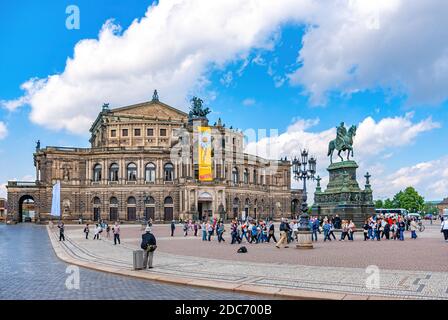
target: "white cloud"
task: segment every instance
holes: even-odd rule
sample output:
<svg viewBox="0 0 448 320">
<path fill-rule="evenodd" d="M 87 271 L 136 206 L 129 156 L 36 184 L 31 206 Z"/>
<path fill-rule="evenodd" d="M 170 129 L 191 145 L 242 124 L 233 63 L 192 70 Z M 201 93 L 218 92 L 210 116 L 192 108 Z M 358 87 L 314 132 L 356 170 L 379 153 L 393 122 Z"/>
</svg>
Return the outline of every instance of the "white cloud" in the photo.
<svg viewBox="0 0 448 320">
<path fill-rule="evenodd" d="M 361 156 L 365 157 L 373 155 L 384 154 L 385 149 L 411 144 L 419 134 L 440 127 L 439 123 L 433 121 L 430 117 L 417 123 L 412 122 L 413 113 L 409 112 L 404 117 L 384 118 L 377 122 L 372 118 L 368 117 L 359 124 L 354 143 L 354 148 L 357 149 Z"/>
<path fill-rule="evenodd" d="M 232 71 L 229 71 L 225 73 L 220 80 L 220 83 L 225 86 L 228 87 L 230 86 L 233 81 L 233 75 Z"/>
<path fill-rule="evenodd" d="M 390 196 L 399 191 L 399 186 L 405 185 L 414 181 L 417 185 L 420 180 L 413 180 L 407 176 L 408 170 L 398 171 L 393 175 L 387 172 L 381 161 L 397 148 L 411 145 L 416 138 L 422 133 L 438 128 L 440 124 L 428 118 L 418 122 L 412 122 L 413 113 L 408 113 L 402 117 L 384 118 L 377 122 L 370 117 L 366 118 L 358 124 L 357 134 L 354 139 L 354 160 L 359 164 L 358 175 L 358 181 L 362 188 L 364 180 L 363 176 L 368 170 L 372 175 L 371 181 L 374 188 L 375 196 Z M 328 180 L 326 168 L 329 163 L 327 155 L 329 142 L 336 137 L 336 128 L 331 128 L 321 131 L 309 131 L 319 123 L 319 119 L 294 119 L 292 123 L 283 134 L 270 136 L 248 143 L 246 147 L 246 152 L 274 159 L 286 156 L 290 159 L 298 156 L 301 149 L 305 148 L 309 150 L 310 154 L 316 156 L 318 161 L 318 173 L 323 179 L 321 184 L 325 187 Z M 431 191 L 421 190 L 426 196 L 431 196 Z M 424 169 L 424 165 L 418 165 L 413 170 L 419 169 L 420 171 Z M 336 152 L 332 155 L 334 160 L 338 162 Z M 390 176 L 389 180 L 384 180 L 384 176 Z M 428 190 L 434 187 L 428 185 Z M 397 181 L 390 184 L 389 181 Z M 442 190 L 442 186 L 438 189 Z"/>
<path fill-rule="evenodd" d="M 408 95 L 410 104 L 439 104 L 448 98 L 448 42 L 441 39 L 448 39 L 448 2 L 443 0 L 430 0 L 426 1 L 414 0 L 352 0 L 350 1 L 338 1 L 322 4 L 316 15 L 311 18 L 314 26 L 308 30 L 303 39 L 303 47 L 300 52 L 298 62 L 304 65 L 290 75 L 291 84 L 304 85 L 305 92 L 310 93 L 313 104 L 325 104 L 328 92 L 333 91 L 348 94 L 363 90 L 381 87 L 393 94 Z"/>
<path fill-rule="evenodd" d="M 328 91 L 338 91 L 344 94 L 381 87 L 394 94 L 408 95 L 412 103 L 439 103 L 448 97 L 448 42 L 440 39 L 448 39 L 448 2 L 443 0 L 340 0 L 334 1 L 290 0 L 265 1 L 249 0 L 175 0 L 161 2 L 156 6 L 150 7 L 143 18 L 135 20 L 128 29 L 122 30 L 111 21 L 105 23 L 97 39 L 87 39 L 76 43 L 73 57 L 68 59 L 64 71 L 41 79 L 31 79 L 23 84 L 24 96 L 10 101 L 1 101 L 0 105 L 11 110 L 28 103 L 31 107 L 30 117 L 33 122 L 46 127 L 85 134 L 99 111 L 103 102 L 110 102 L 113 107 L 149 100 L 153 89 L 158 88 L 162 100 L 180 108 L 188 105 L 186 98 L 190 93 L 203 94 L 208 83 L 207 76 L 214 68 L 223 69 L 229 62 L 245 60 L 237 75 L 245 69 L 250 51 L 260 49 L 272 50 L 279 39 L 279 29 L 288 22 L 308 25 L 298 59 L 300 68 L 288 76 L 291 84 L 301 85 L 311 97 L 311 103 L 324 103 Z M 285 75 L 275 74 L 274 84 L 277 88 L 285 83 Z M 258 54 L 251 63 L 266 64 Z"/>
<path fill-rule="evenodd" d="M 6 124 L 4 122 L 0 121 L 0 140 L 5 138 L 7 136 L 8 132 L 8 130 Z"/>
<path fill-rule="evenodd" d="M 409 186 L 414 186 L 419 193 L 424 195 L 427 200 L 440 200 L 448 196 L 448 156 L 447 156 L 431 161 L 418 163 L 412 166 L 404 167 L 393 173 L 382 177 L 372 184 L 374 189 L 374 191 L 378 198 L 383 198 L 390 197 L 397 192 L 404 189 Z"/>
<path fill-rule="evenodd" d="M 76 133 L 85 134 L 98 113 L 103 102 L 110 102 L 112 107 L 150 100 L 154 88 L 159 89 L 161 100 L 181 108 L 188 105 L 186 98 L 192 92 L 196 93 L 203 89 L 205 74 L 214 67 L 220 68 L 231 61 L 237 61 L 246 56 L 253 49 L 272 49 L 276 39 L 276 32 L 281 24 L 293 19 L 302 20 L 311 7 L 312 0 L 283 0 L 279 1 L 235 0 L 216 0 L 212 1 L 192 0 L 177 0 L 173 1 L 162 1 L 156 6 L 150 7 L 144 17 L 133 22 L 129 28 L 123 31 L 111 21 L 106 22 L 96 39 L 88 39 L 78 42 L 74 50 L 74 57 L 67 60 L 63 73 L 51 75 L 44 79 L 32 79 L 24 85 L 25 95 L 13 101 L 3 101 L 2 105 L 12 110 L 25 103 L 30 103 L 32 109 L 30 117 L 33 122 L 43 126 L 55 129 L 63 129 Z"/>
<path fill-rule="evenodd" d="M 255 99 L 251 98 L 247 98 L 243 100 L 242 103 L 245 106 L 251 106 L 255 105 L 256 101 Z"/>
</svg>

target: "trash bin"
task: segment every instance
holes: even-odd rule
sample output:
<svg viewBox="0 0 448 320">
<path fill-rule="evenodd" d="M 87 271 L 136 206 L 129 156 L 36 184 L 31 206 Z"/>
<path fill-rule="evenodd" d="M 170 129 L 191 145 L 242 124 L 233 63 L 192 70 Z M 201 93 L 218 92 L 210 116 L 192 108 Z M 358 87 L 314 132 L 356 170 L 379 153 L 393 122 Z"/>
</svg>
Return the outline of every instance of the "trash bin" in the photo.
<svg viewBox="0 0 448 320">
<path fill-rule="evenodd" d="M 136 250 L 134 251 L 133 252 L 133 266 L 134 270 L 142 270 L 143 268 L 143 250 Z"/>
</svg>

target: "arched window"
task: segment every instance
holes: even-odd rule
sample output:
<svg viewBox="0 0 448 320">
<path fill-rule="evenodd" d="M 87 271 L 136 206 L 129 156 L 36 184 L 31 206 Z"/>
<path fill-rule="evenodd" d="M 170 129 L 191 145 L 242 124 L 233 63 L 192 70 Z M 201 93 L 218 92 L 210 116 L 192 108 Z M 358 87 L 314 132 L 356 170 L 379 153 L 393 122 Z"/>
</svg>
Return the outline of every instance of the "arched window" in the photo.
<svg viewBox="0 0 448 320">
<path fill-rule="evenodd" d="M 145 205 L 155 205 L 155 201 L 153 197 L 151 196 L 147 197 L 146 197 L 144 201 Z"/>
<path fill-rule="evenodd" d="M 232 182 L 236 184 L 239 182 L 239 177 L 238 170 L 235 166 L 232 170 Z"/>
<path fill-rule="evenodd" d="M 243 176 L 244 184 L 248 184 L 249 182 L 249 173 L 248 169 L 244 169 L 244 174 Z"/>
<path fill-rule="evenodd" d="M 173 164 L 169 163 L 166 163 L 164 167 L 164 177 L 165 181 L 173 181 L 174 175 L 174 168 Z"/>
<path fill-rule="evenodd" d="M 119 168 L 118 164 L 114 163 L 110 166 L 110 171 L 109 180 L 112 181 L 118 181 L 119 173 Z"/>
<path fill-rule="evenodd" d="M 136 205 L 136 198 L 132 196 L 128 198 L 127 203 L 129 205 Z"/>
<path fill-rule="evenodd" d="M 156 166 L 152 163 L 148 163 L 145 168 L 145 181 L 148 182 L 155 182 L 156 174 Z"/>
<path fill-rule="evenodd" d="M 96 164 L 93 169 L 93 180 L 94 182 L 98 182 L 101 181 L 102 177 L 102 166 L 100 164 Z"/>
<path fill-rule="evenodd" d="M 115 197 L 111 197 L 110 200 L 110 204 L 113 205 L 118 205 L 118 199 Z"/>
<path fill-rule="evenodd" d="M 135 163 L 129 163 L 127 167 L 127 180 L 130 181 L 136 181 L 137 179 L 137 167 Z"/>
<path fill-rule="evenodd" d="M 164 199 L 164 203 L 165 205 L 169 204 L 173 204 L 173 198 L 169 196 Z"/>
</svg>

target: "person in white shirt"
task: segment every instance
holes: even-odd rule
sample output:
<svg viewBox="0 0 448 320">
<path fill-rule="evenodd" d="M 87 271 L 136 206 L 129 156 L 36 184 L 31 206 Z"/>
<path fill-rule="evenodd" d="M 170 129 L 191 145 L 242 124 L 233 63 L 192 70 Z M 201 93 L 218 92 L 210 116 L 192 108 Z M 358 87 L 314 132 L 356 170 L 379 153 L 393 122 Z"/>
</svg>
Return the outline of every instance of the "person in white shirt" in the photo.
<svg viewBox="0 0 448 320">
<path fill-rule="evenodd" d="M 448 219 L 444 219 L 444 220 L 441 224 L 441 232 L 443 232 L 444 236 L 445 242 L 448 242 Z"/>
</svg>

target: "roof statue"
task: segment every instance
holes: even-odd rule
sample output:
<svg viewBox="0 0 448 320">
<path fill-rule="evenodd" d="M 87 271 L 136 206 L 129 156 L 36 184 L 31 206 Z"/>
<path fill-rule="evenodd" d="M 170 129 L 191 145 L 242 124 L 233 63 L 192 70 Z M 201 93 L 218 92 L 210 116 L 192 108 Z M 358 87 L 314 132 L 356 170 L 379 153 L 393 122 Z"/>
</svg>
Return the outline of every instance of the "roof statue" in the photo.
<svg viewBox="0 0 448 320">
<path fill-rule="evenodd" d="M 189 114 L 189 118 L 190 120 L 194 118 L 205 118 L 211 111 L 208 107 L 206 108 L 203 107 L 203 100 L 197 97 L 193 97 L 190 101 L 191 101 L 191 105 Z"/>
<path fill-rule="evenodd" d="M 157 90 L 154 90 L 153 97 L 152 96 L 152 101 L 159 101 L 159 98 Z"/>
<path fill-rule="evenodd" d="M 350 153 L 353 158 L 353 139 L 356 134 L 357 127 L 354 125 L 351 126 L 347 132 L 344 122 L 341 122 L 340 126 L 337 127 L 336 139 L 330 141 L 328 149 L 328 156 L 330 156 L 330 161 L 332 164 L 332 157 L 334 150 L 338 150 L 338 155 L 343 162 L 344 160 L 341 155 L 341 151 L 347 151 L 347 161 L 350 160 Z"/>
</svg>

